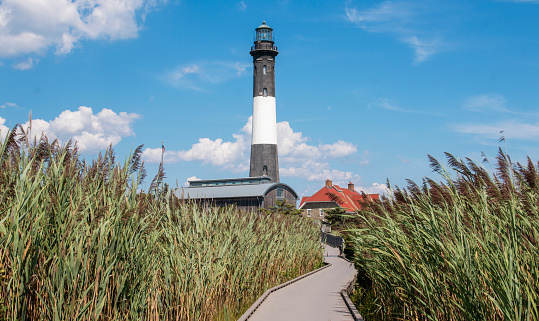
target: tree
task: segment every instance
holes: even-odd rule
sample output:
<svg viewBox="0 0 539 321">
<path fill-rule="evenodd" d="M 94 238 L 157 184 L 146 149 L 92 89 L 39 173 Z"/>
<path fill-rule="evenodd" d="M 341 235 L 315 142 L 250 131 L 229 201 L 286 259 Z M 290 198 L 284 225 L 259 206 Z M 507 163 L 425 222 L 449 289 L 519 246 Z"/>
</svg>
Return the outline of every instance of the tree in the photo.
<svg viewBox="0 0 539 321">
<path fill-rule="evenodd" d="M 276 206 L 270 207 L 266 209 L 261 209 L 261 210 L 264 214 L 268 214 L 268 215 L 276 213 L 288 215 L 300 215 L 302 211 L 298 209 L 296 209 L 294 205 L 290 204 L 285 200 L 279 200 L 277 201 L 276 202 Z"/>
<path fill-rule="evenodd" d="M 346 210 L 340 207 L 335 207 L 337 208 L 328 209 L 324 210 L 325 215 L 325 219 L 328 223 L 330 226 L 340 225 L 344 222 L 346 218 L 345 219 Z"/>
</svg>

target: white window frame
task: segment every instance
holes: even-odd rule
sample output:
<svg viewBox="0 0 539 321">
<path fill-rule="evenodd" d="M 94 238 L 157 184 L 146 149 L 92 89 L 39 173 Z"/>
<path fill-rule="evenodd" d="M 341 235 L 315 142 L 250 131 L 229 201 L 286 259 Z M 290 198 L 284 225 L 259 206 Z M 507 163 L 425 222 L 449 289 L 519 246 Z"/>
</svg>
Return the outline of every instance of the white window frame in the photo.
<svg viewBox="0 0 539 321">
<path fill-rule="evenodd" d="M 324 217 L 324 210 L 323 209 L 319 209 L 319 211 L 320 217 Z"/>
<path fill-rule="evenodd" d="M 311 209 L 307 209 L 307 217 L 311 217 Z"/>
</svg>

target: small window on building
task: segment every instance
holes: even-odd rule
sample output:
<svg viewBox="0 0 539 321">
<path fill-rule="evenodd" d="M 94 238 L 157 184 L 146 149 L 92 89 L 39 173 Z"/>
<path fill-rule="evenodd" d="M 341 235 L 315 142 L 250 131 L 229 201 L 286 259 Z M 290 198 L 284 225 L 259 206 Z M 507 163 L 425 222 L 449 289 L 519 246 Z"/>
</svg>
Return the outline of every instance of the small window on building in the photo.
<svg viewBox="0 0 539 321">
<path fill-rule="evenodd" d="M 307 217 L 311 217 L 311 209 L 307 209 Z"/>
<path fill-rule="evenodd" d="M 263 67 L 263 74 L 265 75 L 267 72 L 267 68 L 265 64 Z"/>
<path fill-rule="evenodd" d="M 279 188 L 278 190 L 277 188 L 276 195 L 277 199 L 282 199 L 283 197 L 283 189 Z"/>
<path fill-rule="evenodd" d="M 263 97 L 267 97 L 267 88 L 263 88 Z"/>
<path fill-rule="evenodd" d="M 267 176 L 267 166 L 263 166 L 263 173 L 262 171 L 263 176 Z"/>
<path fill-rule="evenodd" d="M 320 216 L 320 217 L 324 217 L 324 210 L 322 209 L 319 210 Z"/>
</svg>

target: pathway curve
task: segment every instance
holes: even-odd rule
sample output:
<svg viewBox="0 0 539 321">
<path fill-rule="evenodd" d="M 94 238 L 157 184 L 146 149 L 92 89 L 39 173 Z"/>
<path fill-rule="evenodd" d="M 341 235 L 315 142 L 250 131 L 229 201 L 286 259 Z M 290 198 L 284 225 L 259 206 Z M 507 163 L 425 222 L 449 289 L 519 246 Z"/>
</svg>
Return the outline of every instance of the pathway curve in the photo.
<svg viewBox="0 0 539 321">
<path fill-rule="evenodd" d="M 339 292 L 346 288 L 348 284 L 352 281 L 356 272 L 353 264 L 339 257 L 339 249 L 325 245 L 325 261 L 332 264 L 331 267 L 324 269 L 270 294 L 266 299 L 249 319 L 249 321 L 285 321 L 290 320 L 299 321 L 303 320 L 316 321 L 353 321 L 352 315 L 349 312 Z"/>
</svg>

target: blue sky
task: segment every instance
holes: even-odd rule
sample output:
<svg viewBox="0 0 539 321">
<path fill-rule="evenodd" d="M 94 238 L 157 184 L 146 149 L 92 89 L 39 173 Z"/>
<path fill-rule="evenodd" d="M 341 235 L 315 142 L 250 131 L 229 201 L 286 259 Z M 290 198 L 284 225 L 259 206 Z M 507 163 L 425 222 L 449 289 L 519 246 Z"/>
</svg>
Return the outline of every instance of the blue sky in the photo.
<svg viewBox="0 0 539 321">
<path fill-rule="evenodd" d="M 60 0 L 1 0 L 0 5 L 0 131 L 27 121 L 31 110 L 34 132 L 43 131 L 50 137 L 64 141 L 76 139 L 84 157 L 90 159 L 112 143 L 120 160 L 138 145 L 144 144 L 144 157 L 150 177 L 154 175 L 160 160 L 161 140 L 166 148 L 165 169 L 169 185 L 183 185 L 189 177 L 206 179 L 248 176 L 252 103 L 252 62 L 249 53 L 255 29 L 264 19 L 273 29 L 279 52 L 276 61 L 276 91 L 281 181 L 289 184 L 303 197 L 319 189 L 327 178 L 343 185 L 350 181 L 365 192 L 382 192 L 386 178 L 399 186 L 432 174 L 428 166 L 427 153 L 443 160 L 444 152 L 481 161 L 481 151 L 493 162 L 499 147 L 507 148 L 498 141 L 503 130 L 508 152 L 515 161 L 524 161 L 526 156 L 539 160 L 539 1 L 272 1 Z"/>
</svg>

